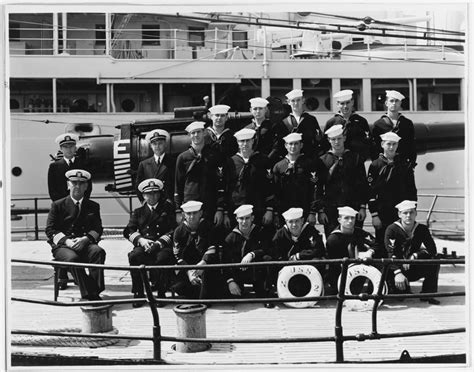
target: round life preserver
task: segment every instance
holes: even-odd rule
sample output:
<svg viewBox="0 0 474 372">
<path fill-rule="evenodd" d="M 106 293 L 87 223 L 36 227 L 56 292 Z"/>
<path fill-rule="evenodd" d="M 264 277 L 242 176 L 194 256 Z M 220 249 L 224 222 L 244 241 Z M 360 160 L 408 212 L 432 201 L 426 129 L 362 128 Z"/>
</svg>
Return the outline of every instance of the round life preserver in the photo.
<svg viewBox="0 0 474 372">
<path fill-rule="evenodd" d="M 372 266 L 361 264 L 356 264 L 348 267 L 345 291 L 345 295 L 358 295 L 361 293 L 376 294 L 378 288 L 380 283 L 382 274 L 379 270 Z M 356 299 L 344 301 L 344 306 L 351 310 L 372 310 L 374 303 L 373 299 L 363 301 Z M 386 294 L 387 292 L 387 286 L 385 282 L 381 293 Z M 339 288 L 341 278 L 339 275 L 338 284 Z M 379 305 L 383 303 L 380 300 Z"/>
<path fill-rule="evenodd" d="M 321 275 L 315 267 L 308 265 L 302 265 L 298 266 L 286 266 L 281 269 L 278 276 L 277 285 L 277 293 L 279 298 L 292 298 L 320 296 L 323 295 L 324 289 L 323 280 Z M 293 302 L 283 303 L 289 307 L 298 308 L 313 307 L 318 301 L 307 301 L 305 302 Z"/>
</svg>

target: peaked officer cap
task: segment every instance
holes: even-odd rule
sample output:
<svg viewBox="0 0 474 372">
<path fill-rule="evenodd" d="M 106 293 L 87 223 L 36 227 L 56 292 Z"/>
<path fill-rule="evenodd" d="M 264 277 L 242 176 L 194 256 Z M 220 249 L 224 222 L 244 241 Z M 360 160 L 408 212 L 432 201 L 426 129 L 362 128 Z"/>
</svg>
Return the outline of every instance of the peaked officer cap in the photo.
<svg viewBox="0 0 474 372">
<path fill-rule="evenodd" d="M 146 137 L 144 138 L 150 143 L 151 143 L 157 140 L 165 140 L 169 137 L 169 133 L 166 131 L 162 129 L 156 129 L 147 133 Z"/>
<path fill-rule="evenodd" d="M 143 181 L 138 185 L 138 189 L 141 193 L 145 193 L 159 191 L 163 189 L 164 185 L 162 181 L 158 179 L 154 178 L 150 178 Z"/>
<path fill-rule="evenodd" d="M 66 134 L 62 134 L 56 137 L 55 142 L 60 146 L 65 144 L 69 144 L 71 143 L 76 144 L 79 140 L 79 136 L 73 133 L 64 133 Z"/>
<path fill-rule="evenodd" d="M 70 170 L 65 173 L 65 177 L 70 181 L 80 181 L 84 182 L 89 180 L 91 179 L 91 175 L 88 171 L 81 169 L 72 169 L 74 170 Z"/>
</svg>

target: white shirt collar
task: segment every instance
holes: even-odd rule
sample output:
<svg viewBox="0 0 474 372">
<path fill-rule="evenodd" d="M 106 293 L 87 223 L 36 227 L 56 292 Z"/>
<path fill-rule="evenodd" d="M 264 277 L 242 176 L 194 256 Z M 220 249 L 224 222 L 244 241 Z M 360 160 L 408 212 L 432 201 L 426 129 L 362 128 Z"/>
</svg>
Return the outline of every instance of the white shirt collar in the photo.
<svg viewBox="0 0 474 372">
<path fill-rule="evenodd" d="M 156 162 L 160 161 L 158 162 L 162 163 L 165 153 L 162 154 L 159 156 L 158 157 L 155 153 L 154 156 L 155 162 Z"/>
<path fill-rule="evenodd" d="M 64 158 L 64 159 L 69 166 L 70 164 L 70 163 L 75 161 L 75 157 L 73 157 L 70 159 Z"/>
<path fill-rule="evenodd" d="M 81 206 L 84 198 L 79 199 L 81 200 L 75 200 L 72 196 L 71 198 L 74 204 L 77 204 L 79 201 L 79 203 Z"/>
</svg>

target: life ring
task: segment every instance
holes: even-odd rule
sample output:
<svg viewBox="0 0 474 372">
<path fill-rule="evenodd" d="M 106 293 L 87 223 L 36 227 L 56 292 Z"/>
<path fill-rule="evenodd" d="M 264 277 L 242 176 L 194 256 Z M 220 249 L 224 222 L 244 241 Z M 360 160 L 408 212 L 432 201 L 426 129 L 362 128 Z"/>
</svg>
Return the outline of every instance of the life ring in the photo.
<svg viewBox="0 0 474 372">
<path fill-rule="evenodd" d="M 382 274 L 379 270 L 372 266 L 361 264 L 355 264 L 348 267 L 345 291 L 345 295 L 358 295 L 361 293 L 376 294 L 380 283 Z M 344 306 L 351 310 L 371 310 L 374 304 L 374 300 L 370 299 L 366 301 L 362 301 L 357 299 L 345 300 Z M 387 294 L 387 286 L 385 282 L 381 294 Z M 340 284 L 341 276 L 339 276 L 338 283 L 338 288 Z M 383 303 L 380 300 L 379 305 Z"/>
<path fill-rule="evenodd" d="M 319 296 L 323 295 L 324 289 L 323 280 L 321 275 L 315 267 L 308 265 L 294 265 L 292 266 L 286 266 L 281 269 L 278 276 L 277 285 L 277 293 L 279 298 L 299 298 Z M 284 303 L 286 306 L 296 308 L 302 308 L 311 307 L 315 305 L 318 301 L 306 301 L 304 302 L 292 302 Z"/>
</svg>

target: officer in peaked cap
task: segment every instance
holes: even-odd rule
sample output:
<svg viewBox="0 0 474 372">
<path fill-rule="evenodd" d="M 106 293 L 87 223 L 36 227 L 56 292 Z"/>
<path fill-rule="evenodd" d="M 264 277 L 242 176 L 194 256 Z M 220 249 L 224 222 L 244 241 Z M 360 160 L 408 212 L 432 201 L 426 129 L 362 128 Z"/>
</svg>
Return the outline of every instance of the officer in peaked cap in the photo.
<svg viewBox="0 0 474 372">
<path fill-rule="evenodd" d="M 136 180 L 137 190 L 137 194 L 140 200 L 143 201 L 143 197 L 141 193 L 138 189 L 138 185 L 145 179 L 156 178 L 161 180 L 164 185 L 164 194 L 172 203 L 174 196 L 174 184 L 175 162 L 166 151 L 170 136 L 168 132 L 162 129 L 156 129 L 147 133 L 145 139 L 148 143 L 154 155 L 141 161 L 138 166 Z"/>
<path fill-rule="evenodd" d="M 256 131 L 249 128 L 244 128 L 234 134 L 237 141 L 239 149 L 238 153 L 231 157 L 232 162 L 229 173 L 230 177 L 230 184 L 231 204 L 228 208 L 228 214 L 231 214 L 235 208 L 245 204 L 252 204 L 254 209 L 255 218 L 257 224 L 270 225 L 273 219 L 274 194 L 272 184 L 272 176 L 271 172 L 272 164 L 267 155 L 254 150 L 255 139 Z"/>
<path fill-rule="evenodd" d="M 346 138 L 345 145 L 346 148 L 358 153 L 364 160 L 369 158 L 371 154 L 372 139 L 371 134 L 367 120 L 355 112 L 354 105 L 353 91 L 349 89 L 342 90 L 333 95 L 338 111 L 332 118 L 328 120 L 325 126 L 325 132 L 333 126 L 338 124 L 343 126 L 344 133 Z"/>
<path fill-rule="evenodd" d="M 288 129 L 286 127 L 281 121 L 273 122 L 267 118 L 269 101 L 267 99 L 260 97 L 256 97 L 249 100 L 250 106 L 250 111 L 253 117 L 252 122 L 245 127 L 256 131 L 254 146 L 255 150 L 268 156 L 272 162 L 274 164 L 283 157 L 285 151 L 284 151 L 282 138 L 288 133 Z"/>
<path fill-rule="evenodd" d="M 372 217 L 372 223 L 375 229 L 375 235 L 379 244 L 383 245 L 385 231 L 388 225 L 398 220 L 398 212 L 396 208 L 397 204 L 404 200 L 417 200 L 417 189 L 415 184 L 414 173 L 413 169 L 408 160 L 403 158 L 398 155 L 398 144 L 401 139 L 395 132 L 386 132 L 380 136 L 381 142 L 382 153 L 370 164 L 368 172 L 369 194 L 369 207 Z"/>
<path fill-rule="evenodd" d="M 88 171 L 81 169 L 73 169 L 66 172 L 69 191 L 69 195 L 53 202 L 47 220 L 45 232 L 48 238 L 48 242 L 52 248 L 52 254 L 57 261 L 103 264 L 105 260 L 105 251 L 97 245 L 103 231 L 99 204 L 84 196 L 92 175 Z M 69 268 L 78 284 L 83 299 L 92 300 L 101 300 L 99 293 L 105 289 L 103 269 L 91 268 L 88 276 L 83 268 Z"/>
<path fill-rule="evenodd" d="M 389 225 L 386 230 L 385 235 L 385 247 L 387 250 L 389 258 L 404 259 L 409 259 L 410 263 L 396 264 L 390 266 L 392 276 L 388 277 L 389 288 L 392 292 L 399 293 L 409 292 L 410 289 L 409 282 L 424 278 L 422 286 L 421 293 L 435 293 L 438 289 L 438 277 L 440 264 L 418 265 L 415 263 L 417 259 L 434 259 L 437 255 L 437 250 L 436 245 L 427 226 L 416 222 L 417 210 L 417 202 L 413 200 L 404 200 L 396 205 L 398 212 L 399 220 Z M 440 304 L 440 301 L 435 298 L 420 298 L 421 301 L 436 305 Z"/>
<path fill-rule="evenodd" d="M 297 132 L 302 134 L 303 140 L 303 147 L 302 152 L 310 156 L 317 156 L 323 152 L 323 135 L 316 117 L 304 111 L 304 103 L 303 90 L 299 89 L 294 89 L 286 94 L 287 99 L 292 111 L 283 121 L 287 129 L 287 133 Z"/>
<path fill-rule="evenodd" d="M 416 151 L 415 132 L 413 122 L 401 113 L 402 102 L 405 98 L 405 96 L 399 92 L 394 90 L 386 90 L 386 96 L 385 105 L 387 108 L 387 112 L 380 118 L 374 122 L 372 132 L 374 140 L 374 147 L 372 159 L 375 159 L 381 151 L 381 140 L 380 135 L 389 132 L 394 132 L 401 138 L 398 147 L 399 156 L 404 160 L 408 161 L 413 168 L 415 167 L 417 155 Z"/>
<path fill-rule="evenodd" d="M 209 108 L 210 117 L 212 121 L 212 125 L 206 129 L 206 142 L 214 149 L 219 152 L 222 156 L 231 157 L 237 152 L 238 148 L 236 140 L 231 129 L 226 127 L 226 125 L 228 118 L 228 112 L 231 106 L 219 104 L 221 105 L 216 105 Z"/>
<path fill-rule="evenodd" d="M 175 263 L 172 247 L 172 236 L 175 223 L 174 208 L 170 200 L 168 200 L 162 191 L 164 187 L 163 183 L 160 179 L 154 178 L 150 178 L 142 181 L 138 186 L 138 189 L 143 196 L 144 200 L 144 204 L 140 207 L 134 210 L 128 223 L 123 232 L 124 237 L 130 241 L 134 246 L 133 250 L 128 254 L 129 262 L 130 266 L 151 265 L 171 265 Z M 166 298 L 165 294 L 173 279 L 173 275 L 172 271 L 166 271 L 152 270 L 150 276 L 154 287 L 158 293 L 158 298 Z M 132 292 L 135 298 L 144 298 L 144 288 L 141 276 L 139 270 L 131 270 L 132 284 Z M 143 305 L 143 302 L 135 302 L 132 307 L 139 307 Z"/>
<path fill-rule="evenodd" d="M 78 135 L 71 133 L 63 133 L 56 137 L 55 141 L 59 147 L 62 157 L 49 164 L 47 178 L 49 195 L 52 201 L 58 200 L 67 196 L 69 193 L 67 186 L 67 181 L 65 174 L 68 170 L 75 169 L 82 169 L 86 168 L 83 160 L 77 156 L 77 143 L 79 139 Z M 66 269 L 59 268 L 59 289 L 62 290 L 67 288 L 68 278 Z M 85 196 L 89 198 L 92 190 L 92 183 L 89 181 Z"/>
<path fill-rule="evenodd" d="M 377 244 L 375 239 L 372 235 L 361 228 L 355 226 L 356 218 L 358 211 L 348 206 L 338 207 L 338 225 L 329 235 L 326 242 L 326 250 L 328 259 L 335 259 L 347 257 L 350 258 L 381 258 L 380 253 L 382 247 Z M 329 266 L 328 277 L 329 291 L 334 293 L 337 292 L 337 281 L 341 271 L 341 266 L 339 262 L 338 264 Z"/>
</svg>

